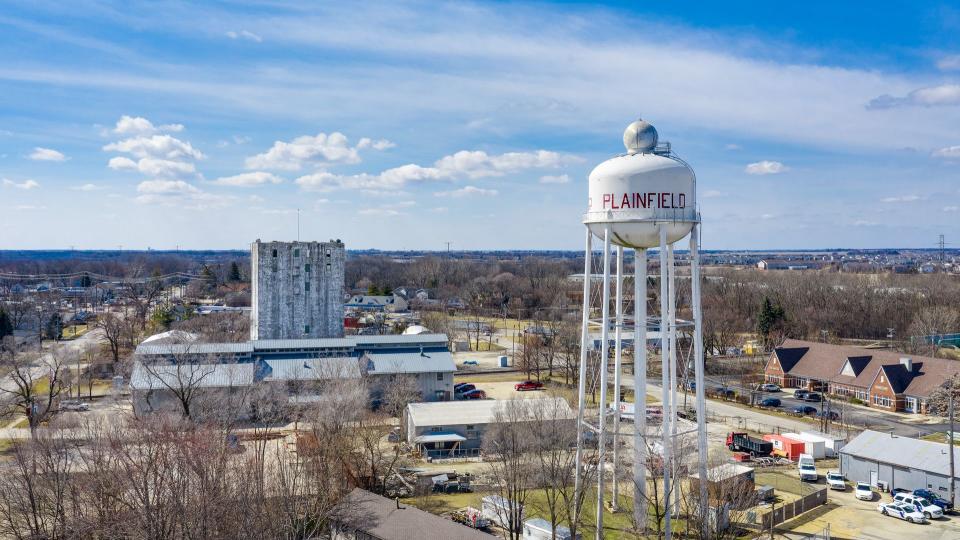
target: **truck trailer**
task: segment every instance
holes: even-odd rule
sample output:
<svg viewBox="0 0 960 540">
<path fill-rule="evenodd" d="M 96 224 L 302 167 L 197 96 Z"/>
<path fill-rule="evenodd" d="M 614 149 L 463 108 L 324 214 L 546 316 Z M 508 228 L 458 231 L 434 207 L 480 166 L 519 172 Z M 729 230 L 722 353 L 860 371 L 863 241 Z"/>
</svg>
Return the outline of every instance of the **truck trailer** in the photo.
<svg viewBox="0 0 960 540">
<path fill-rule="evenodd" d="M 729 450 L 736 452 L 746 452 L 754 456 L 769 456 L 773 450 L 773 443 L 771 442 L 749 436 L 747 433 L 737 432 L 730 432 L 727 437 L 726 444 Z"/>
</svg>

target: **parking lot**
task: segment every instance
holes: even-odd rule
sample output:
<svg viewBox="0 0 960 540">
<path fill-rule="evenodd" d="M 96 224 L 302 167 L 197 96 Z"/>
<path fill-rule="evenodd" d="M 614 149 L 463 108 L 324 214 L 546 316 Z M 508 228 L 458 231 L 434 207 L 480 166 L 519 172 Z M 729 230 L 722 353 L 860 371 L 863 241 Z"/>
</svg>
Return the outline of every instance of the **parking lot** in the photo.
<svg viewBox="0 0 960 540">
<path fill-rule="evenodd" d="M 820 511 L 810 512 L 815 518 L 802 517 L 797 520 L 803 524 L 791 527 L 791 532 L 812 534 L 820 532 L 829 525 L 832 539 L 842 540 L 865 539 L 880 540 L 920 538 L 934 540 L 960 539 L 960 517 L 952 514 L 925 524 L 916 524 L 880 514 L 876 507 L 881 501 L 889 502 L 893 499 L 889 493 L 875 494 L 873 501 L 862 501 L 855 498 L 852 486 L 848 486 L 847 491 L 828 490 L 828 504 Z"/>
</svg>

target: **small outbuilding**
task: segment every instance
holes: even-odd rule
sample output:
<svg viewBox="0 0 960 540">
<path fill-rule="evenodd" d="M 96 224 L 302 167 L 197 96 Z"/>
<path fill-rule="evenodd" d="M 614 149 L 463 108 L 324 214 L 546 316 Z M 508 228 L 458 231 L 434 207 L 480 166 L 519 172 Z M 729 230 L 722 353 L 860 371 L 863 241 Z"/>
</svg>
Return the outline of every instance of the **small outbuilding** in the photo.
<svg viewBox="0 0 960 540">
<path fill-rule="evenodd" d="M 753 468 L 733 463 L 725 463 L 707 470 L 708 496 L 713 503 L 728 503 L 734 508 L 742 508 L 752 505 L 754 501 L 755 478 Z M 699 489 L 700 481 L 699 473 L 690 474 L 690 489 L 694 492 Z"/>
</svg>

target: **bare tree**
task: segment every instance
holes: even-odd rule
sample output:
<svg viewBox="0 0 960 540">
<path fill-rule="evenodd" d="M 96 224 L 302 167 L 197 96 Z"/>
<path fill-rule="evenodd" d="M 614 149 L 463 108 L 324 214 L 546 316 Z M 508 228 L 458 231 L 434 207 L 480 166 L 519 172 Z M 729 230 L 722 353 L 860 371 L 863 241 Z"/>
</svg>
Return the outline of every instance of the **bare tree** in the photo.
<svg viewBox="0 0 960 540">
<path fill-rule="evenodd" d="M 0 385 L 0 394 L 5 397 L 7 415 L 19 413 L 27 417 L 31 434 L 42 423 L 48 420 L 55 411 L 55 406 L 63 389 L 70 387 L 65 384 L 71 354 L 62 346 L 55 346 L 43 355 L 18 354 L 11 350 L 0 353 L 0 362 L 7 373 Z"/>
<path fill-rule="evenodd" d="M 492 480 L 494 492 L 504 500 L 505 504 L 497 508 L 499 520 L 506 525 L 506 539 L 519 540 L 522 535 L 522 521 L 528 494 L 534 481 L 535 468 L 531 448 L 532 441 L 528 429 L 528 422 L 531 417 L 528 400 L 522 399 L 511 399 L 498 406 L 494 412 L 494 420 L 484 437 L 484 450 L 488 458 L 488 472 Z"/>
</svg>

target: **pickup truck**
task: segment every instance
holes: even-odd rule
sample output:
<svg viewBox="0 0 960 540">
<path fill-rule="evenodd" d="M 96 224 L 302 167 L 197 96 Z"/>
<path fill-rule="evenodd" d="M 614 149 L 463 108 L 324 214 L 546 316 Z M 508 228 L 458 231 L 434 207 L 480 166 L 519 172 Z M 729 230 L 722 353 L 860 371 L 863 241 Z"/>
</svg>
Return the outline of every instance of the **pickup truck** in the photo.
<svg viewBox="0 0 960 540">
<path fill-rule="evenodd" d="M 832 489 L 844 491 L 846 490 L 846 484 L 843 476 L 840 472 L 836 471 L 828 471 L 826 477 L 826 481 L 829 488 Z"/>
<path fill-rule="evenodd" d="M 745 433 L 729 432 L 726 441 L 727 448 L 734 452 L 746 452 L 751 454 L 751 456 L 769 456 L 773 450 L 773 443 L 752 437 Z"/>
</svg>

